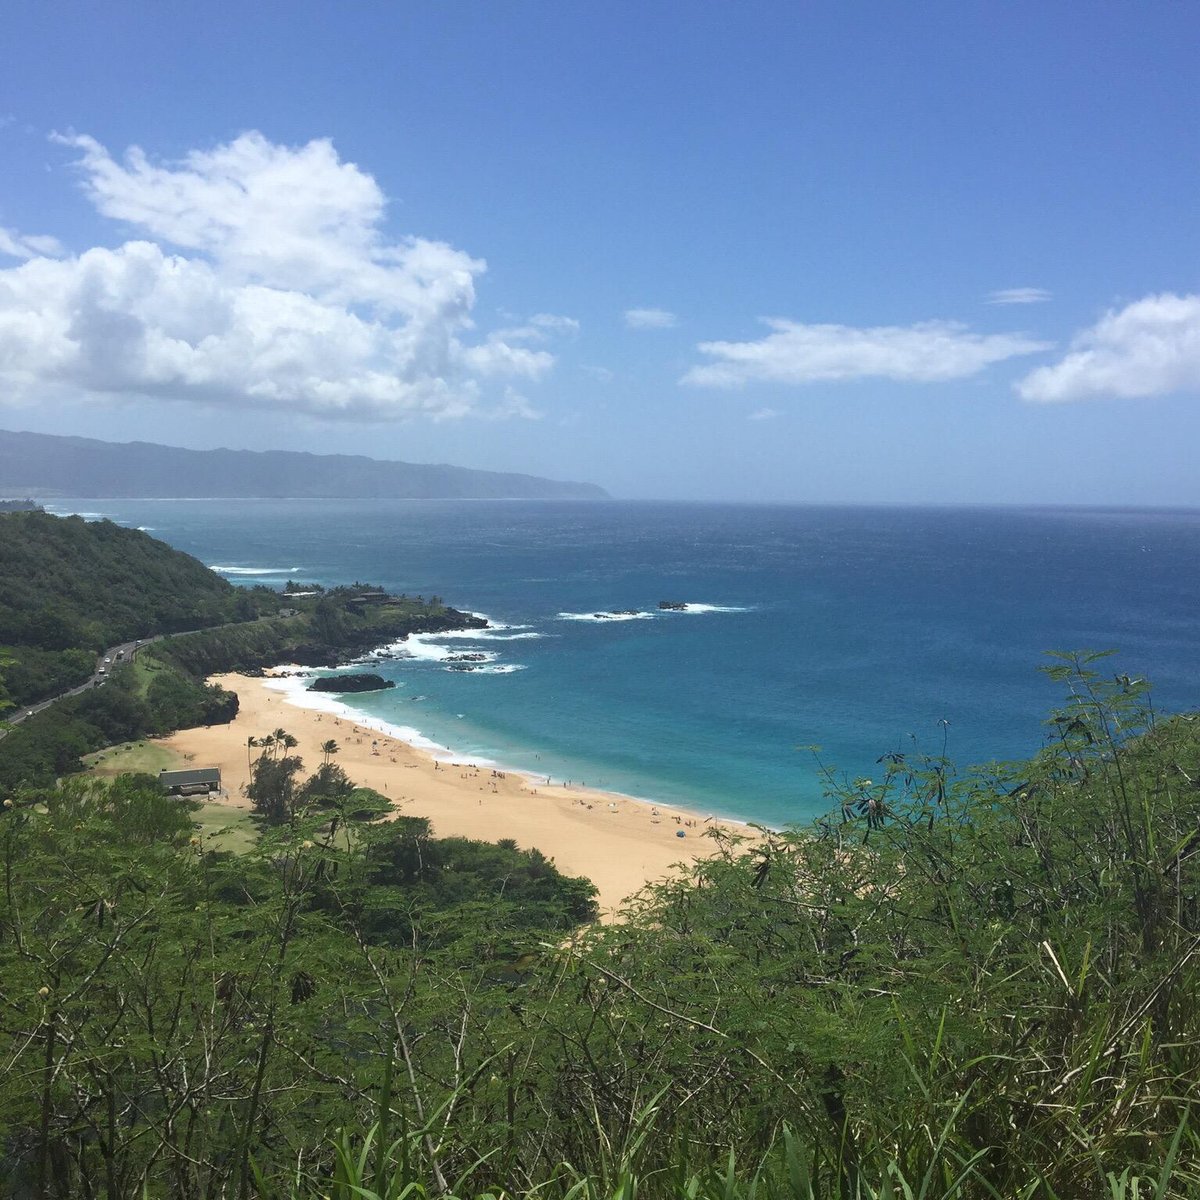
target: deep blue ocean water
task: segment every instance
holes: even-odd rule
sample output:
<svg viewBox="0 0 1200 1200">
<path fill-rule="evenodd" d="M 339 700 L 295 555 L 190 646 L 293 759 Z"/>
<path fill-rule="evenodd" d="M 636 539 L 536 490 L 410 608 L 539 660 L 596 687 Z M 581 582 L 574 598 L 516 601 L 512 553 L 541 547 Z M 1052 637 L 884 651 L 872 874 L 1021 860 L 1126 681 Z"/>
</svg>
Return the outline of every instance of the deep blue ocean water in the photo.
<svg viewBox="0 0 1200 1200">
<path fill-rule="evenodd" d="M 61 502 L 51 508 L 100 515 L 141 528 L 245 583 L 368 581 L 411 594 L 434 595 L 509 627 L 482 639 L 418 639 L 413 656 L 381 665 L 398 688 L 353 700 L 356 707 L 455 750 L 546 775 L 777 825 L 810 820 L 828 805 L 807 745 L 820 744 L 823 761 L 849 775 L 871 774 L 881 753 L 913 744 L 939 750 L 947 719 L 950 755 L 963 764 L 1029 755 L 1042 743 L 1044 718 L 1060 693 L 1039 671 L 1049 649 L 1117 649 L 1109 669 L 1149 677 L 1164 711 L 1200 707 L 1200 513 L 1173 511 L 804 507 L 691 504 L 434 501 L 104 501 Z M 448 671 L 446 654 L 487 652 L 481 671 Z M 659 612 L 663 599 L 709 607 L 684 613 Z M 637 618 L 597 621 L 593 613 L 633 609 Z"/>
</svg>

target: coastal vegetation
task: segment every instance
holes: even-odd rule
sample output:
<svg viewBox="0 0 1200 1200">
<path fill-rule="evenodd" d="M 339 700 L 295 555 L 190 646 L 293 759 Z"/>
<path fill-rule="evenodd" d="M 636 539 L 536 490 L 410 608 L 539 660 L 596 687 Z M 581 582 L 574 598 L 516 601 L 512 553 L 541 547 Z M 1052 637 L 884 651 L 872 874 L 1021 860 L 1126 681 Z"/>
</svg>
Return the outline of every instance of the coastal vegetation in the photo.
<svg viewBox="0 0 1200 1200">
<path fill-rule="evenodd" d="M 0 786 L 43 784 L 80 769 L 80 756 L 115 743 L 185 727 L 229 721 L 237 710 L 237 696 L 204 682 L 208 675 L 231 670 L 253 670 L 285 660 L 327 666 L 410 633 L 485 624 L 482 619 L 451 609 L 436 598 L 390 596 L 368 583 L 284 593 L 263 587 L 237 588 L 198 561 L 143 532 L 108 522 L 22 511 L 0 514 L 0 652 L 7 661 L 0 698 L 20 709 L 95 683 L 21 722 L 0 738 Z M 141 641 L 134 654 L 108 664 L 103 677 L 95 676 L 99 655 L 111 646 Z"/>
<path fill-rule="evenodd" d="M 0 815 L 0 1046 L 0 1153 L 9 1190 L 26 1195 L 318 1196 L 495 1195 L 697 1197 L 1190 1197 L 1200 1186 L 1200 786 L 1200 735 L 1191 716 L 1156 719 L 1143 682 L 1107 675 L 1098 657 L 1063 657 L 1051 671 L 1067 694 L 1035 759 L 960 773 L 938 752 L 886 753 L 873 780 L 830 781 L 832 812 L 809 829 L 720 838 L 712 858 L 644 891 L 614 925 L 590 926 L 586 882 L 563 880 L 534 852 L 435 840 L 418 816 L 384 823 L 358 813 L 331 744 L 313 777 L 291 763 L 290 803 L 266 815 L 258 845 L 240 858 L 206 848 L 187 806 L 138 776 L 13 791 Z M 264 736 L 259 761 L 294 758 L 283 730 Z"/>
</svg>

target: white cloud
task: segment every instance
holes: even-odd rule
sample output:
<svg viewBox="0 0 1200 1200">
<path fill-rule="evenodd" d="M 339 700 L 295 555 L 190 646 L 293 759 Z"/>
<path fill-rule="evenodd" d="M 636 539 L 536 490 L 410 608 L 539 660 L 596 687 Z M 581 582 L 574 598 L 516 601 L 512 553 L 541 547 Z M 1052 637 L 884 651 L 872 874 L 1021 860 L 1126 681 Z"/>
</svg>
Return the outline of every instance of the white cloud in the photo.
<svg viewBox="0 0 1200 1200">
<path fill-rule="evenodd" d="M 628 309 L 623 313 L 626 326 L 632 329 L 642 330 L 672 328 L 678 325 L 678 318 L 676 314 L 665 310 L 655 308 Z"/>
<path fill-rule="evenodd" d="M 1022 305 L 1048 302 L 1052 297 L 1052 293 L 1045 289 L 1034 287 L 1021 287 L 997 290 L 989 293 L 986 302 L 993 305 Z"/>
<path fill-rule="evenodd" d="M 579 333 L 581 326 L 577 319 L 555 314 L 539 313 L 529 318 L 529 324 L 534 327 L 548 332 L 566 335 L 575 335 Z"/>
<path fill-rule="evenodd" d="M 770 407 L 763 407 L 751 412 L 746 419 L 753 421 L 764 421 L 774 419 L 781 415 L 780 411 Z"/>
<path fill-rule="evenodd" d="M 957 322 L 933 321 L 906 327 L 859 328 L 827 324 L 808 325 L 780 319 L 766 319 L 771 333 L 757 341 L 737 342 L 720 341 L 700 343 L 698 350 L 715 361 L 693 367 L 683 377 L 682 382 L 700 386 L 733 388 L 757 382 L 799 385 L 821 381 L 844 381 L 874 377 L 900 381 L 937 382 L 971 377 L 992 363 L 1046 349 L 1052 345 L 1018 333 L 976 334 Z"/>
<path fill-rule="evenodd" d="M 1117 311 L 1109 311 L 1097 324 L 1074 337 L 1068 353 L 1057 363 L 1034 370 L 1017 383 L 1016 390 L 1024 400 L 1039 402 L 1063 402 L 1099 397 L 1135 398 L 1183 391 L 1200 393 L 1200 295 L 1163 294 L 1145 297 Z"/>
<path fill-rule="evenodd" d="M 484 388 L 494 378 L 540 379 L 555 361 L 550 353 L 495 334 L 468 345 L 476 280 L 486 264 L 447 244 L 411 237 L 389 241 L 381 230 L 386 201 L 375 180 L 352 163 L 342 163 L 328 140 L 291 149 L 251 132 L 210 151 L 192 151 L 180 164 L 154 165 L 135 147 L 119 164 L 91 137 L 58 139 L 78 150 L 84 189 L 101 214 L 134 227 L 137 239 L 55 261 L 53 240 L 6 236 L 0 247 L 28 261 L 0 272 L 0 380 L 9 385 L 3 395 L 29 400 L 70 393 L 99 397 L 126 394 L 213 404 L 248 404 L 330 416 L 375 419 L 409 415 L 460 416 L 478 407 Z M 530 337 L 543 339 L 547 325 L 530 323 Z"/>
<path fill-rule="evenodd" d="M 489 410 L 485 410 L 482 415 L 493 420 L 503 420 L 515 418 L 526 420 L 541 420 L 545 414 L 531 404 L 527 397 L 508 386 L 501 402 Z"/>
<path fill-rule="evenodd" d="M 615 372 L 606 367 L 598 365 L 583 365 L 580 369 L 592 378 L 602 383 L 607 383 L 612 382 L 615 378 Z"/>
<path fill-rule="evenodd" d="M 65 252 L 59 240 L 48 235 L 22 235 L 10 228 L 0 227 L 0 255 L 22 259 L 27 259 L 39 256 L 58 257 Z"/>
<path fill-rule="evenodd" d="M 533 316 L 524 324 L 499 329 L 489 335 L 489 341 L 522 342 L 544 342 L 553 336 L 574 336 L 579 332 L 580 323 L 572 318 L 550 314 L 541 313 Z M 511 318 L 513 313 L 502 314 Z"/>
<path fill-rule="evenodd" d="M 488 337 L 484 343 L 463 350 L 462 358 L 472 371 L 481 375 L 509 375 L 536 381 L 553 366 L 554 358 L 548 351 L 531 349 L 513 343 L 527 334 L 521 330 L 503 330 Z"/>
</svg>

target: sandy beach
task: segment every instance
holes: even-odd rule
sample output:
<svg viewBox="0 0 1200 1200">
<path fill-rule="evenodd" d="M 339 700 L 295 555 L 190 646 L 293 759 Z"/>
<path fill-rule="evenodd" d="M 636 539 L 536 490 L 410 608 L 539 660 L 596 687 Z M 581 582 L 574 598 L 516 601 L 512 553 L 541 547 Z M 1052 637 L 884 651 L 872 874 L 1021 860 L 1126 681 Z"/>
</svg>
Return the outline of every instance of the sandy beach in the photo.
<svg viewBox="0 0 1200 1200">
<path fill-rule="evenodd" d="M 675 865 L 714 853 L 717 844 L 703 833 L 720 823 L 691 812 L 580 787 L 547 784 L 518 773 L 467 763 L 438 762 L 432 755 L 348 717 L 292 704 L 270 679 L 227 674 L 209 680 L 239 694 L 240 712 L 232 724 L 184 730 L 160 741 L 194 766 L 220 766 L 227 804 L 237 809 L 250 807 L 242 792 L 249 778 L 248 741 L 282 728 L 295 737 L 308 774 L 322 763 L 321 744 L 332 738 L 340 747 L 336 760 L 355 783 L 376 789 L 391 799 L 399 813 L 430 818 L 436 836 L 463 836 L 492 841 L 512 837 L 521 847 L 541 849 L 565 874 L 586 876 L 597 885 L 602 913 L 609 915 L 642 887 L 671 873 Z"/>
</svg>

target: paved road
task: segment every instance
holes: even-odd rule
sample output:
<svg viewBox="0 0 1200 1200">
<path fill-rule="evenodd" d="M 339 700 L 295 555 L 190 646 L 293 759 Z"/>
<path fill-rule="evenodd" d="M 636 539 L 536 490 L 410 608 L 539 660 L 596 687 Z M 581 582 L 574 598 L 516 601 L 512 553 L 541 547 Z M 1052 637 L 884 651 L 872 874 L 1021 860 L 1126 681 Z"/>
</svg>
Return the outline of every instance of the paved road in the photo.
<svg viewBox="0 0 1200 1200">
<path fill-rule="evenodd" d="M 126 642 L 106 649 L 97 659 L 92 675 L 82 684 L 31 706 L 4 714 L 3 719 L 10 726 L 17 725 L 63 699 L 102 685 L 107 681 L 115 667 L 132 660 L 140 649 L 163 637 L 176 635 L 157 635 L 150 638 Z M 9 730 L 0 728 L 0 738 L 4 737 Z"/>
<path fill-rule="evenodd" d="M 74 688 L 40 702 L 34 706 L 26 707 L 0 715 L 0 719 L 10 726 L 16 725 L 65 698 L 78 695 L 92 688 L 101 686 L 109 679 L 114 668 L 133 659 L 142 648 L 166 637 L 177 637 L 247 623 L 243 622 L 229 622 L 224 625 L 157 635 L 120 644 L 105 650 L 97 659 L 93 673 L 86 682 Z M 260 621 L 275 619 L 275 614 L 267 614 L 253 619 Z M 0 740 L 9 732 L 6 728 L 0 728 Z"/>
</svg>

